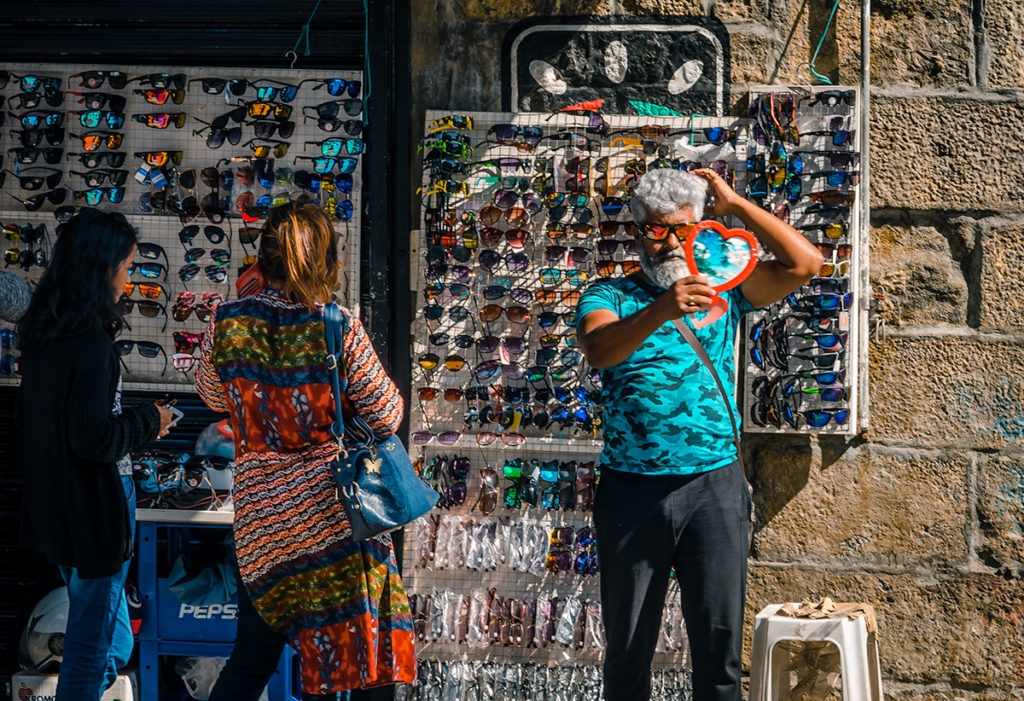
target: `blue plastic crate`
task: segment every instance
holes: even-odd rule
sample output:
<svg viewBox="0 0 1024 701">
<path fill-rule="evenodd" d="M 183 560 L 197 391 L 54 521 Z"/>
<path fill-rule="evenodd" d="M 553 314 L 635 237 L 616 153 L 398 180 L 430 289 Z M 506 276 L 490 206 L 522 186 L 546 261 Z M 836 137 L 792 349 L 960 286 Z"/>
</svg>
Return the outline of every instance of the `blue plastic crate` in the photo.
<svg viewBox="0 0 1024 701">
<path fill-rule="evenodd" d="M 198 607 L 183 603 L 175 596 L 168 586 L 167 579 L 157 579 L 157 596 L 156 596 L 158 628 L 162 640 L 170 640 L 220 642 L 234 642 L 237 624 L 237 599 L 233 599 L 231 603 Z"/>
</svg>

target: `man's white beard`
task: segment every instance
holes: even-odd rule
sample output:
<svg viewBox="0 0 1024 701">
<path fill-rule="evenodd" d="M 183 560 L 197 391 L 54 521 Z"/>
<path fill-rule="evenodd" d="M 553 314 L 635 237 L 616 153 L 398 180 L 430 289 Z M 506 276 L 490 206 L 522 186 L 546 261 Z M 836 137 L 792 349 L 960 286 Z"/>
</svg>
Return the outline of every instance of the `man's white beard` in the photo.
<svg viewBox="0 0 1024 701">
<path fill-rule="evenodd" d="M 662 288 L 668 288 L 677 280 L 690 274 L 684 252 L 680 249 L 668 249 L 654 258 L 650 257 L 642 243 L 639 248 L 639 262 L 642 270 L 656 285 Z"/>
</svg>

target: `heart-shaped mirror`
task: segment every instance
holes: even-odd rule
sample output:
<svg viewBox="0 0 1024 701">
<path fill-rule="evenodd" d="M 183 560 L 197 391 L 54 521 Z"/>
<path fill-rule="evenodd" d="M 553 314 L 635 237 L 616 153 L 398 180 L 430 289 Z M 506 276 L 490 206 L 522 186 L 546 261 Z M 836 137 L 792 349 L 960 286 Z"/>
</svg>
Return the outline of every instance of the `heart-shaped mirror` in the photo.
<svg viewBox="0 0 1024 701">
<path fill-rule="evenodd" d="M 708 278 L 712 289 L 719 293 L 734 288 L 747 278 L 756 266 L 758 258 L 757 240 L 752 233 L 742 229 L 727 229 L 719 222 L 705 220 L 696 225 L 684 243 L 684 251 L 689 269 L 693 274 L 701 274 Z M 691 318 L 694 328 L 701 328 L 721 318 L 729 308 L 724 298 L 716 297 L 710 309 L 702 317 Z"/>
<path fill-rule="evenodd" d="M 721 223 L 713 221 L 702 221 L 691 231 L 684 244 L 684 250 L 687 262 L 691 272 L 701 274 L 707 277 L 713 289 L 719 292 L 726 291 L 740 284 L 753 270 L 757 263 L 758 253 L 757 241 L 753 234 L 743 229 L 726 229 Z"/>
</svg>

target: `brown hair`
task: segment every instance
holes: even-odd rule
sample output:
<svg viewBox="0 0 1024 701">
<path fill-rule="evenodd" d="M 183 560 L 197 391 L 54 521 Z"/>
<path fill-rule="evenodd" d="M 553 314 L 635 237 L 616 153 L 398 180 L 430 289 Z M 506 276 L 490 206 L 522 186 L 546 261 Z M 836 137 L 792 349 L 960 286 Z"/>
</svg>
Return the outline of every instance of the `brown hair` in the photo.
<svg viewBox="0 0 1024 701">
<path fill-rule="evenodd" d="M 337 287 L 339 266 L 337 236 L 330 221 L 318 206 L 312 203 L 294 205 L 290 203 L 273 209 L 264 225 L 260 243 L 259 264 L 264 278 L 268 283 L 281 284 L 284 292 L 291 300 L 303 304 L 312 312 L 316 303 L 325 303 L 331 300 L 333 290 Z"/>
</svg>

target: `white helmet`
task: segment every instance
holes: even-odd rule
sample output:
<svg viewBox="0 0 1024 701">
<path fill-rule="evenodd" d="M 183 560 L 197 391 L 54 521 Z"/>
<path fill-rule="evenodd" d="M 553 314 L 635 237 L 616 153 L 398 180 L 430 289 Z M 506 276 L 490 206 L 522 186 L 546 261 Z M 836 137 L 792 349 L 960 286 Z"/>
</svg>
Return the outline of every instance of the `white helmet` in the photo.
<svg viewBox="0 0 1024 701">
<path fill-rule="evenodd" d="M 69 611 L 69 600 L 67 587 L 60 587 L 45 595 L 35 607 L 22 634 L 20 642 L 20 662 L 23 667 L 29 667 L 40 671 L 53 662 L 62 662 L 64 639 Z"/>
</svg>

